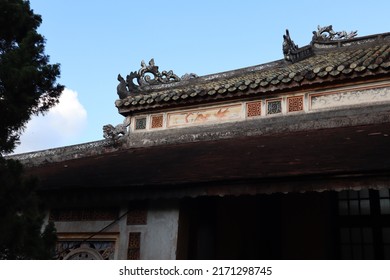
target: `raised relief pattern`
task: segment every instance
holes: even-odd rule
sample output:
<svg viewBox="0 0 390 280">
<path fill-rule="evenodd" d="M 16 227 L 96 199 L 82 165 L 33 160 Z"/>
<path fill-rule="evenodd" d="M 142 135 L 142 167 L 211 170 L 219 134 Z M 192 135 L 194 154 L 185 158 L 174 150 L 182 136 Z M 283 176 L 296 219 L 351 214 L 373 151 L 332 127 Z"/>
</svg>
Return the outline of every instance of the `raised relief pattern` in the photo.
<svg viewBox="0 0 390 280">
<path fill-rule="evenodd" d="M 282 113 L 282 109 L 281 100 L 276 100 L 272 101 L 268 101 L 267 104 L 267 114 L 277 114 Z"/>
<path fill-rule="evenodd" d="M 294 112 L 303 111 L 303 96 L 293 96 L 295 97 L 290 97 L 287 99 L 288 107 L 288 112 Z"/>
<path fill-rule="evenodd" d="M 154 128 L 162 128 L 163 126 L 163 115 L 155 115 L 151 117 L 151 126 L 152 130 Z"/>
<path fill-rule="evenodd" d="M 250 117 L 261 116 L 261 108 L 262 104 L 261 101 L 257 101 L 259 102 L 253 102 L 247 103 L 247 117 Z"/>
<path fill-rule="evenodd" d="M 311 107 L 312 110 L 332 108 L 334 107 L 354 105 L 365 103 L 377 102 L 386 101 L 390 101 L 390 89 L 388 86 L 383 88 L 360 90 L 343 92 L 333 93 L 328 93 L 316 95 L 312 95 L 310 99 Z"/>
</svg>

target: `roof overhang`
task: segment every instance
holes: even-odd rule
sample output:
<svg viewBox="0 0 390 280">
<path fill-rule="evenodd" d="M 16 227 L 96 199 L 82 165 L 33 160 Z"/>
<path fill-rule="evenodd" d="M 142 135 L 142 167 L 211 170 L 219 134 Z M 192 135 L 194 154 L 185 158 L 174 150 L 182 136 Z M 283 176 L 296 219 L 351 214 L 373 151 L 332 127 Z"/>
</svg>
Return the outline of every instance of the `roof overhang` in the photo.
<svg viewBox="0 0 390 280">
<path fill-rule="evenodd" d="M 189 196 L 218 195 L 240 195 L 262 193 L 334 190 L 364 187 L 378 188 L 390 184 L 390 107 L 387 103 L 370 107 L 358 107 L 345 111 L 320 112 L 310 114 L 250 121 L 243 123 L 225 124 L 202 129 L 197 128 L 161 131 L 153 134 L 154 139 L 147 139 L 150 146 L 141 143 L 146 135 L 136 134 L 128 140 L 127 148 L 112 149 L 86 156 L 78 155 L 66 160 L 32 166 L 27 169 L 28 174 L 38 176 L 41 181 L 41 194 L 60 204 L 70 202 L 91 203 L 95 201 L 105 201 L 111 203 L 136 199 L 177 198 Z M 158 143 L 158 139 L 162 139 L 162 132 L 166 142 L 169 132 L 172 140 L 165 144 Z M 225 139 L 220 136 L 228 130 L 236 132 Z M 199 136 L 201 141 L 194 141 L 195 132 Z"/>
</svg>

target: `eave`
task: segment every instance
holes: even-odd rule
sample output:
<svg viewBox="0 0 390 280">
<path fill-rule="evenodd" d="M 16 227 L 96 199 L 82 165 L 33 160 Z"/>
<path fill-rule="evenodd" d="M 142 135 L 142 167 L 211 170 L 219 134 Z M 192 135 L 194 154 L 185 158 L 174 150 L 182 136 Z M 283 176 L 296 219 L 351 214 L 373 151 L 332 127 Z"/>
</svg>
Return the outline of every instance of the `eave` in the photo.
<svg viewBox="0 0 390 280">
<path fill-rule="evenodd" d="M 390 108 L 387 103 L 370 107 L 361 107 L 345 111 L 320 112 L 311 114 L 268 119 L 268 125 L 261 127 L 265 120 L 254 120 L 246 123 L 242 126 L 230 123 L 207 128 L 203 130 L 192 128 L 180 130 L 180 140 L 176 131 L 162 131 L 150 136 L 150 146 L 142 144 L 143 136 L 139 134 L 134 134 L 121 147 L 106 149 L 103 142 L 93 153 L 86 148 L 84 155 L 80 153 L 69 157 L 64 154 L 62 159 L 46 156 L 46 163 L 42 162 L 36 166 L 30 164 L 38 160 L 25 160 L 28 175 L 39 176 L 41 183 L 40 194 L 53 203 L 60 205 L 72 201 L 83 204 L 104 201 L 109 204 L 142 199 L 172 199 L 210 195 L 245 195 L 263 193 L 317 191 L 367 187 L 372 188 L 379 188 L 390 184 Z M 230 136 L 224 137 L 226 131 L 234 131 Z M 165 144 L 157 142 L 165 135 Z M 166 134 L 172 134 L 170 141 Z M 194 141 L 195 132 L 198 138 Z"/>
</svg>

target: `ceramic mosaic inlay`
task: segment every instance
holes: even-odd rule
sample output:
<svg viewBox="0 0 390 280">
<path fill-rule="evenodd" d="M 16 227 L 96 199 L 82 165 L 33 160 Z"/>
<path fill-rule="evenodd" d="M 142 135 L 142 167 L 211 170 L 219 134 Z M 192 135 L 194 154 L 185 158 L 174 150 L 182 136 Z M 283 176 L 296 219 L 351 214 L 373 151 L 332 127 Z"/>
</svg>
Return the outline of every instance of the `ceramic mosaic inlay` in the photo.
<svg viewBox="0 0 390 280">
<path fill-rule="evenodd" d="M 275 114 L 282 113 L 282 109 L 281 100 L 276 100 L 272 101 L 268 101 L 267 104 L 267 114 Z"/>
<path fill-rule="evenodd" d="M 257 101 L 259 102 L 253 102 L 247 103 L 247 117 L 250 117 L 261 116 L 261 108 L 262 104 L 261 101 Z"/>
<path fill-rule="evenodd" d="M 334 93 L 326 93 L 324 94 L 312 95 L 310 99 L 311 105 L 312 110 L 332 108 L 334 107 L 354 105 L 366 103 L 386 101 L 390 101 L 390 87 L 385 87 L 383 88 L 371 89 L 351 91 Z"/>
<path fill-rule="evenodd" d="M 242 104 L 236 104 L 236 105 L 216 107 L 217 108 L 202 109 L 195 111 L 191 111 L 172 113 L 168 114 L 168 127 L 202 124 L 212 123 L 222 121 L 229 121 L 233 120 L 240 119 L 242 115 Z"/>
<path fill-rule="evenodd" d="M 139 232 L 130 232 L 129 235 L 128 252 L 127 259 L 132 260 L 139 260 L 140 258 L 141 233 Z"/>
<path fill-rule="evenodd" d="M 138 130 L 146 129 L 146 117 L 142 118 L 137 118 L 135 121 L 135 129 Z"/>
<path fill-rule="evenodd" d="M 292 96 L 294 97 L 290 97 L 287 99 L 288 107 L 288 112 L 292 112 L 303 111 L 303 96 Z"/>
<path fill-rule="evenodd" d="M 163 115 L 156 115 L 151 117 L 151 128 L 162 128 L 163 126 Z"/>
</svg>

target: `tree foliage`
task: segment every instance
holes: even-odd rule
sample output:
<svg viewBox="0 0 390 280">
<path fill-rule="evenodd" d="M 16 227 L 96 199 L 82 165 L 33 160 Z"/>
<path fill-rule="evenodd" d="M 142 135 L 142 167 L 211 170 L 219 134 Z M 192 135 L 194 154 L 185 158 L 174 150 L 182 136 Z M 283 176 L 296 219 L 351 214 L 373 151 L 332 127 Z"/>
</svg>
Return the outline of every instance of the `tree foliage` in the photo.
<svg viewBox="0 0 390 280">
<path fill-rule="evenodd" d="M 0 259 L 50 259 L 54 255 L 53 250 L 56 239 L 56 234 L 54 226 L 50 223 L 42 230 L 44 213 L 35 191 L 37 186 L 37 180 L 33 178 L 25 178 L 21 176 L 23 169 L 22 165 L 17 161 L 0 158 L 0 176 L 1 180 L 0 195 Z"/>
<path fill-rule="evenodd" d="M 36 31 L 42 21 L 41 16 L 34 14 L 28 1 L 18 0 L 0 0 L 0 153 L 9 152 L 13 150 L 19 138 L 20 133 L 31 116 L 33 114 L 43 113 L 58 102 L 59 97 L 63 89 L 62 85 L 55 83 L 60 74 L 60 68 L 59 64 L 49 64 L 49 56 L 44 54 L 45 38 Z"/>
<path fill-rule="evenodd" d="M 12 152 L 19 140 L 19 136 L 28 121 L 33 114 L 44 113 L 57 103 L 64 86 L 55 82 L 60 74 L 60 64 L 50 64 L 48 55 L 44 54 L 45 38 L 36 31 L 42 21 L 41 16 L 33 13 L 29 1 L 19 0 L 0 0 L 0 259 L 46 259 L 50 258 L 55 242 L 55 228 L 51 222 L 42 231 L 43 217 L 43 209 L 36 193 L 38 180 L 24 177 L 22 164 L 11 159 L 4 159 L 3 154 Z"/>
</svg>

